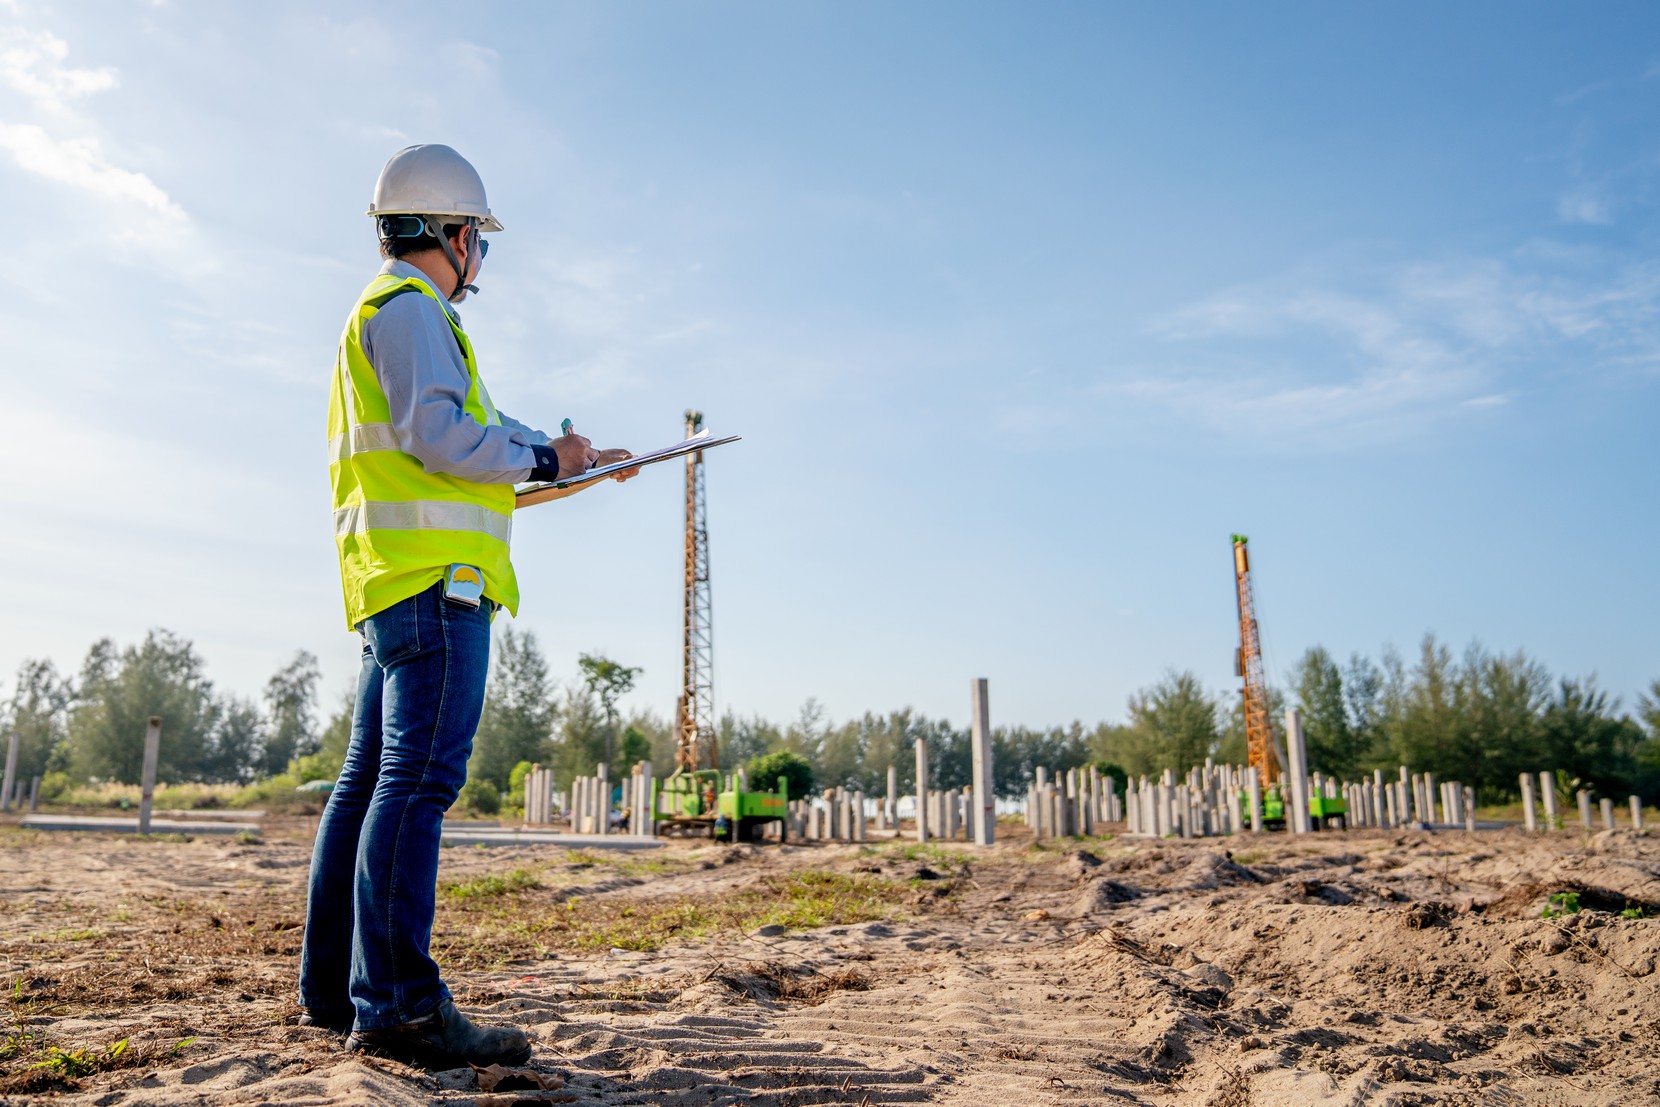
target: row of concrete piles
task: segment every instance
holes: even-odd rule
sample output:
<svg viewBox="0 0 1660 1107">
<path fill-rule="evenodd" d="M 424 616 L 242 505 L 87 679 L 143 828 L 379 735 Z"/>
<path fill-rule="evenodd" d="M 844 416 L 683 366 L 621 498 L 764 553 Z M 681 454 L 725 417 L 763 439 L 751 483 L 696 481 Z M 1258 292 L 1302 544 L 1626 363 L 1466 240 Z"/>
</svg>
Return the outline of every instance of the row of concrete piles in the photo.
<svg viewBox="0 0 1660 1107">
<path fill-rule="evenodd" d="M 610 824 L 612 785 L 607 765 L 597 764 L 595 775 L 574 778 L 569 793 L 556 791 L 552 769 L 534 766 L 524 779 L 524 820 L 527 825 L 547 825 L 562 819 L 568 820 L 573 833 L 604 835 L 615 832 Z M 651 813 L 653 778 L 651 761 L 643 761 L 634 765 L 623 787 L 623 801 L 628 813 L 626 833 L 649 837 L 654 831 Z"/>
<path fill-rule="evenodd" d="M 869 810 L 871 805 L 862 791 L 839 788 L 825 790 L 820 802 L 801 800 L 790 803 L 790 835 L 798 840 L 860 842 L 870 840 L 872 835 L 892 837 L 901 833 L 897 810 L 899 798 L 890 766 L 890 792 L 886 798 L 875 801 L 873 815 Z M 927 791 L 920 806 L 921 817 L 916 824 L 921 840 L 973 840 L 973 788 L 964 788 Z"/>
<path fill-rule="evenodd" d="M 1557 802 L 1557 783 L 1552 772 L 1538 773 L 1538 785 L 1544 809 L 1544 820 L 1539 819 L 1539 806 L 1535 798 L 1535 778 L 1533 773 L 1522 773 L 1519 777 L 1526 830 L 1533 831 L 1561 829 L 1563 825 Z M 1575 792 L 1581 828 L 1587 832 L 1596 829 L 1592 811 L 1592 793 L 1582 789 Z M 1615 802 L 1608 797 L 1601 797 L 1598 802 L 1603 830 L 1615 830 Z M 1643 807 L 1640 797 L 1629 794 L 1627 801 L 1632 829 L 1641 831 L 1644 827 Z"/>
<path fill-rule="evenodd" d="M 1047 768 L 1037 767 L 1034 782 L 1028 789 L 1025 816 L 1026 824 L 1037 838 L 1094 834 L 1100 826 L 1123 822 L 1125 818 L 1125 800 L 1117 794 L 1116 782 L 1110 777 L 1100 774 L 1094 765 L 1083 769 L 1071 769 L 1051 783 Z"/>
<path fill-rule="evenodd" d="M 866 797 L 862 791 L 834 788 L 823 791 L 822 803 L 809 800 L 792 801 L 789 805 L 789 834 L 796 840 L 862 842 L 867 840 Z"/>
<path fill-rule="evenodd" d="M 10 732 L 3 773 L 0 779 L 0 811 L 7 812 L 21 809 L 25 802 L 25 782 L 16 774 L 20 745 L 20 733 L 14 730 Z M 27 808 L 31 813 L 37 809 L 41 777 L 35 774 L 27 786 Z"/>
</svg>

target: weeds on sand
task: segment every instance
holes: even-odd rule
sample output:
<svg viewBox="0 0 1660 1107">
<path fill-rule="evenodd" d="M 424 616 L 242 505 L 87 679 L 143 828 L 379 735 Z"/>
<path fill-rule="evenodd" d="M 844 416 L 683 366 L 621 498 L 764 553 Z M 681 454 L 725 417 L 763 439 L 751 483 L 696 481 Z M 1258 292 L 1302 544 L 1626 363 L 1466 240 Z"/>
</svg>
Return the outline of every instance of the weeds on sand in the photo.
<svg viewBox="0 0 1660 1107">
<path fill-rule="evenodd" d="M 458 967 L 493 966 L 531 956 L 547 956 L 557 951 L 619 949 L 649 952 L 675 941 L 692 941 L 719 933 L 748 933 L 764 927 L 803 929 L 884 919 L 897 911 L 906 894 L 904 885 L 880 876 L 805 871 L 765 876 L 735 891 L 649 900 L 569 896 L 559 900 L 557 892 L 539 888 L 504 892 L 498 902 L 451 897 L 433 942 L 444 962 Z"/>
<path fill-rule="evenodd" d="M 1542 918 L 1556 918 L 1565 915 L 1579 913 L 1581 909 L 1578 892 L 1565 891 L 1551 894 L 1545 907 L 1540 914 Z"/>
<path fill-rule="evenodd" d="M 465 881 L 444 883 L 441 887 L 441 892 L 446 898 L 457 901 L 465 901 L 499 897 L 514 893 L 543 887 L 535 875 L 524 869 L 515 869 L 501 876 L 490 874 Z"/>
<path fill-rule="evenodd" d="M 0 1096 L 77 1088 L 81 1078 L 102 1072 L 146 1066 L 164 1056 L 175 1056 L 196 1040 L 195 1036 L 184 1039 L 165 1049 L 155 1043 L 131 1048 L 129 1036 L 100 1047 L 81 1045 L 73 1049 L 51 1042 L 40 1024 L 46 1020 L 36 1014 L 34 998 L 25 995 L 22 977 L 17 978 L 6 1003 L 11 1027 L 0 1041 Z"/>
<path fill-rule="evenodd" d="M 908 861 L 929 862 L 946 867 L 960 867 L 968 861 L 968 855 L 960 850 L 948 849 L 932 843 L 909 843 L 900 845 L 881 847 L 867 847 L 863 852 L 882 855 L 887 859 L 898 859 Z"/>
</svg>

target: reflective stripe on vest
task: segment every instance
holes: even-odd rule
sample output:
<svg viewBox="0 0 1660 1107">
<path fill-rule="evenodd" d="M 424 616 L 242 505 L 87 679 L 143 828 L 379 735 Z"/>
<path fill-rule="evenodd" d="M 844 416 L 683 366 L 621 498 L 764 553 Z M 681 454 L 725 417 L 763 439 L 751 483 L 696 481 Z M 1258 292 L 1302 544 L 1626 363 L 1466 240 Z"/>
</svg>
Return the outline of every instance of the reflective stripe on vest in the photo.
<svg viewBox="0 0 1660 1107">
<path fill-rule="evenodd" d="M 504 543 L 510 542 L 511 517 L 474 503 L 447 501 L 406 501 L 402 502 L 367 502 L 338 509 L 334 513 L 336 536 L 358 534 L 368 530 L 440 530 L 481 533 Z"/>
<path fill-rule="evenodd" d="M 329 462 L 339 462 L 352 455 L 373 451 L 401 449 L 394 428 L 391 423 L 366 423 L 350 427 L 347 433 L 335 436 L 329 443 Z"/>
</svg>

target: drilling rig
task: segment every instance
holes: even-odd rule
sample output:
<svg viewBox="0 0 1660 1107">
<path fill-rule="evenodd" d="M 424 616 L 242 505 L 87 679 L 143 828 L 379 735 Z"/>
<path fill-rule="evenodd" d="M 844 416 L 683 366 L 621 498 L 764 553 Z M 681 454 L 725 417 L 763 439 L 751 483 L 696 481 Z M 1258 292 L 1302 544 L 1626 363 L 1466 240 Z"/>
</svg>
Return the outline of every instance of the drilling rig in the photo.
<svg viewBox="0 0 1660 1107">
<path fill-rule="evenodd" d="M 676 770 L 690 772 L 718 767 L 717 739 L 713 723 L 712 624 L 708 539 L 705 505 L 703 454 L 700 450 L 686 457 L 683 628 L 683 683 L 677 710 Z M 703 427 L 703 413 L 689 409 L 685 413 L 686 438 L 694 437 Z"/>
<path fill-rule="evenodd" d="M 763 827 L 776 822 L 778 842 L 786 840 L 789 798 L 786 778 L 751 784 L 740 770 L 729 774 L 720 771 L 714 717 L 710 573 L 706 516 L 703 450 L 686 455 L 682 691 L 677 706 L 676 771 L 653 788 L 650 811 L 653 833 L 702 835 L 744 841 L 760 839 Z M 684 418 L 687 439 L 702 431 L 703 413 L 687 409 Z M 775 782 L 775 791 L 757 790 Z"/>
<path fill-rule="evenodd" d="M 1243 678 L 1243 709 L 1248 749 L 1248 764 L 1257 770 L 1260 782 L 1265 789 L 1279 780 L 1280 770 L 1270 715 L 1258 624 L 1255 612 L 1246 535 L 1232 534 L 1240 643 L 1235 656 L 1235 675 Z"/>
</svg>

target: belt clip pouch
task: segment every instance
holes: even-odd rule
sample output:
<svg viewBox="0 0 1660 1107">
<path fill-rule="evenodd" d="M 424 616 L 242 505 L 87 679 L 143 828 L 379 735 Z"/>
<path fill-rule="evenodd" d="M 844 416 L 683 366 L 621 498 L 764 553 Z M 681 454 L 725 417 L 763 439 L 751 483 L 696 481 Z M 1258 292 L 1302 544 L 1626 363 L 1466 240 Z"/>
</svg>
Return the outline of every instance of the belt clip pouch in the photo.
<svg viewBox="0 0 1660 1107">
<path fill-rule="evenodd" d="M 460 563 L 454 563 L 448 567 L 444 581 L 444 598 L 448 601 L 474 609 L 479 607 L 483 598 L 484 584 L 481 572 L 475 567 Z"/>
</svg>

